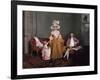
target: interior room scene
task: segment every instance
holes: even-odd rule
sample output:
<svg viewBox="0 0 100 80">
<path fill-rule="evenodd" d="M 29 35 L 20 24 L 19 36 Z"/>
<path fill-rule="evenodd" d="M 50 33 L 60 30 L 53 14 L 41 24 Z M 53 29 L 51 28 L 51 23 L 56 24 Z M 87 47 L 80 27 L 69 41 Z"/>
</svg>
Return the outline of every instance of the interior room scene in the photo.
<svg viewBox="0 0 100 80">
<path fill-rule="evenodd" d="M 23 11 L 23 68 L 27 69 L 28 68 L 38 68 L 55 67 L 59 67 L 76 66 L 85 66 L 89 65 L 89 54 L 90 56 L 89 49 L 89 14 L 81 13 L 75 13 L 49 12 L 31 11 Z"/>
</svg>

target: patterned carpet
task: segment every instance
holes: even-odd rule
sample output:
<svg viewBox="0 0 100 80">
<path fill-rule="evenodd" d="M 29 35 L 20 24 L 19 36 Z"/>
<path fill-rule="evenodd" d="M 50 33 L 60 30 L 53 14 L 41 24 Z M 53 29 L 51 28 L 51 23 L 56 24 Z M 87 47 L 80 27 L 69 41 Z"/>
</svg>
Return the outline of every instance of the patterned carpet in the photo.
<svg viewBox="0 0 100 80">
<path fill-rule="evenodd" d="M 71 54 L 68 60 L 66 58 L 62 59 L 58 59 L 51 61 L 45 61 L 41 59 L 40 55 L 39 55 L 32 53 L 35 55 L 25 54 L 24 53 L 23 62 L 23 68 L 37 68 L 52 67 L 60 67 L 75 66 L 82 66 L 89 65 L 89 47 L 84 47 L 84 48 L 78 51 L 73 54 Z"/>
</svg>

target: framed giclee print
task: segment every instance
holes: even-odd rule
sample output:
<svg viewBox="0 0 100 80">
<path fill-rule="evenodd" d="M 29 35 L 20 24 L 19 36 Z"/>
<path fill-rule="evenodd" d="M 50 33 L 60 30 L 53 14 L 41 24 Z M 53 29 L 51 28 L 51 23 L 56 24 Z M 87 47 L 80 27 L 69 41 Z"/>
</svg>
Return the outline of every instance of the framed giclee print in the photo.
<svg viewBox="0 0 100 80">
<path fill-rule="evenodd" d="M 95 5 L 89 5 L 71 4 L 55 3 L 39 2 L 19 1 L 11 1 L 11 79 L 30 78 L 53 77 L 62 76 L 83 75 L 93 74 L 97 74 L 97 6 Z"/>
</svg>

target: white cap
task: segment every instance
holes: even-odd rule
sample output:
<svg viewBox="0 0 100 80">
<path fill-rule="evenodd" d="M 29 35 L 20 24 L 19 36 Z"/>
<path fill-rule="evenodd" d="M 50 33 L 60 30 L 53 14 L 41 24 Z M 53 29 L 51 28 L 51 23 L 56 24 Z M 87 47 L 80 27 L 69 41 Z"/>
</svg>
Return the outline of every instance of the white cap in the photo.
<svg viewBox="0 0 100 80">
<path fill-rule="evenodd" d="M 52 24 L 51 29 L 60 29 L 60 27 L 59 22 L 60 24 L 59 20 L 54 20 Z"/>
</svg>

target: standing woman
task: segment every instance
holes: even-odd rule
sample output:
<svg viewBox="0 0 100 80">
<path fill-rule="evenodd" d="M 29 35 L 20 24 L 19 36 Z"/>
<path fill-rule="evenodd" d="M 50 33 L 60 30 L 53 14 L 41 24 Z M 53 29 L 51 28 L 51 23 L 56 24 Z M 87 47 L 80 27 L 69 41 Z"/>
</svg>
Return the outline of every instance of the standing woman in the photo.
<svg viewBox="0 0 100 80">
<path fill-rule="evenodd" d="M 52 60 L 62 58 L 63 57 L 64 45 L 64 41 L 59 30 L 60 29 L 59 20 L 54 20 L 51 27 L 51 34 L 49 38 L 50 40 L 51 54 L 51 58 Z"/>
</svg>

